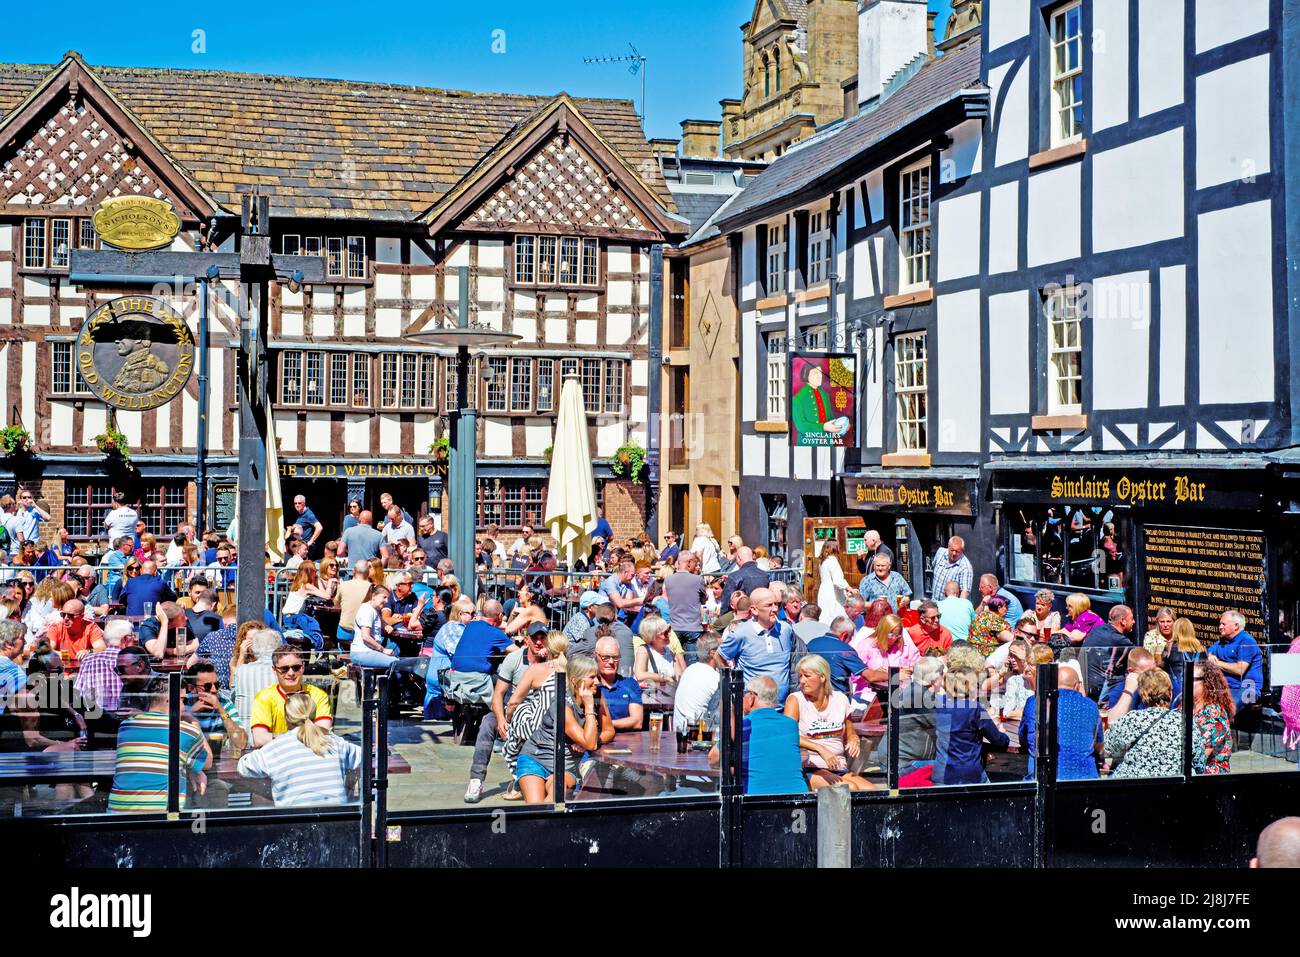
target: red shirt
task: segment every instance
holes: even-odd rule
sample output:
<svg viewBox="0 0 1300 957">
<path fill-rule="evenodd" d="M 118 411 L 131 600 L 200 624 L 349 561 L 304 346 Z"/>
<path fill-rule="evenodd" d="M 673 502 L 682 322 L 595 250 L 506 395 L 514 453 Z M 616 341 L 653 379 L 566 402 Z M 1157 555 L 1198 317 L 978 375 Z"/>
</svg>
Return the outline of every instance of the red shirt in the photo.
<svg viewBox="0 0 1300 957">
<path fill-rule="evenodd" d="M 92 621 L 85 621 L 81 628 L 80 637 L 74 638 L 70 635 L 68 622 L 61 620 L 48 627 L 46 634 L 53 650 L 61 652 L 67 651 L 74 656 L 84 650 L 89 650 L 93 642 L 102 637 L 103 633 L 99 626 Z"/>
<path fill-rule="evenodd" d="M 953 638 L 949 629 L 940 625 L 938 638 L 933 638 L 919 623 L 907 630 L 907 634 L 911 639 L 922 656 L 926 655 L 931 647 L 937 648 L 941 654 L 946 654 L 952 644 Z"/>
</svg>

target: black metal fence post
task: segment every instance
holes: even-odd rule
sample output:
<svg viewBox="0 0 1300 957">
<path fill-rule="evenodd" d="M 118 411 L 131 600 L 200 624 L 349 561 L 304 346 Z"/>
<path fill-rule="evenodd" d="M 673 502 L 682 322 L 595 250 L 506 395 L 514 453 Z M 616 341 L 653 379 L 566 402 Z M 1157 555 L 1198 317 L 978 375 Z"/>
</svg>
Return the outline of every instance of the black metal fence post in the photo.
<svg viewBox="0 0 1300 957">
<path fill-rule="evenodd" d="M 388 776 L 388 709 L 392 674 L 390 670 L 377 676 L 377 699 L 375 711 L 377 738 L 373 784 L 375 791 L 375 842 L 375 866 L 383 869 L 387 864 L 387 790 L 389 785 Z"/>
<path fill-rule="evenodd" d="M 1058 664 L 1044 663 L 1037 666 L 1035 696 L 1035 730 L 1036 799 L 1034 837 L 1034 859 L 1036 868 L 1051 867 L 1054 853 L 1055 833 L 1054 819 L 1057 775 L 1058 733 L 1056 718 L 1058 705 Z"/>
<path fill-rule="evenodd" d="M 899 733 L 901 718 L 899 705 L 901 701 L 900 686 L 900 669 L 896 666 L 890 666 L 888 670 L 887 713 L 887 783 L 890 794 L 897 796 L 899 789 L 899 780 L 900 748 Z"/>
<path fill-rule="evenodd" d="M 374 675 L 370 669 L 361 668 L 361 684 L 359 690 L 362 721 L 362 749 L 363 755 L 360 787 L 361 817 L 359 857 L 358 866 L 364 868 L 373 867 L 373 787 L 372 758 L 374 747 L 373 706 L 373 689 Z"/>
<path fill-rule="evenodd" d="M 721 683 L 719 735 L 720 767 L 720 798 L 719 867 L 734 868 L 742 865 L 742 848 L 744 775 L 743 732 L 743 679 L 740 670 L 723 669 Z"/>
<path fill-rule="evenodd" d="M 169 816 L 180 814 L 180 735 L 181 675 L 178 671 L 168 674 L 168 760 L 167 811 Z"/>
<path fill-rule="evenodd" d="M 1182 774 L 1185 781 L 1190 781 L 1193 775 L 1194 699 L 1195 661 L 1185 657 L 1182 668 L 1182 686 L 1181 690 L 1183 751 Z"/>
<path fill-rule="evenodd" d="M 566 679 L 565 673 L 557 670 L 552 677 L 555 685 L 554 719 L 555 725 L 553 761 L 554 780 L 553 793 L 553 809 L 563 811 L 565 802 L 565 755 L 566 742 L 565 737 Z"/>
</svg>

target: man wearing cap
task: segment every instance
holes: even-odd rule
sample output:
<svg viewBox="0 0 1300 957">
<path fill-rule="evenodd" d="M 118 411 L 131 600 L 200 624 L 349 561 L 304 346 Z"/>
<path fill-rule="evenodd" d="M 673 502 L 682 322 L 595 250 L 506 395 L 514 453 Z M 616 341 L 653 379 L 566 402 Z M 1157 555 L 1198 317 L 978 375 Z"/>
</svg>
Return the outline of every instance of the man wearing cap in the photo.
<svg viewBox="0 0 1300 957">
<path fill-rule="evenodd" d="M 598 606 L 610 604 L 608 597 L 599 591 L 587 590 L 582 593 L 579 600 L 579 610 L 565 626 L 564 633 L 569 642 L 569 657 L 582 652 L 574 650 L 581 645 L 587 631 L 596 624 Z"/>
</svg>

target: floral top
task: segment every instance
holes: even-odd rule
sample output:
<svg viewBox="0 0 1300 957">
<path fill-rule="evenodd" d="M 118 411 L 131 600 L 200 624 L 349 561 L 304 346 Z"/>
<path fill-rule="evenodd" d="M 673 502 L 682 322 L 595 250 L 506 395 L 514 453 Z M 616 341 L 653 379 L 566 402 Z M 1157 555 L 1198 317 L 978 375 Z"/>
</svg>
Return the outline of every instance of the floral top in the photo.
<svg viewBox="0 0 1300 957">
<path fill-rule="evenodd" d="M 1183 747 L 1181 713 L 1164 707 L 1151 707 L 1126 713 L 1116 724 L 1110 726 L 1105 733 L 1105 754 L 1114 760 L 1111 776 L 1115 778 L 1134 778 L 1182 775 Z M 1192 759 L 1193 773 L 1206 773 L 1205 749 L 1194 746 Z"/>
<path fill-rule="evenodd" d="M 970 630 L 969 637 L 969 643 L 977 650 L 986 657 L 1000 646 L 999 635 L 1002 631 L 1009 630 L 1010 626 L 1005 617 L 987 609 L 978 614 Z"/>
<path fill-rule="evenodd" d="M 1153 628 L 1146 633 L 1142 642 L 1142 646 L 1156 657 L 1159 662 L 1163 657 L 1166 645 L 1166 638 L 1160 633 L 1158 629 Z"/>
<path fill-rule="evenodd" d="M 1230 760 L 1232 752 L 1232 738 L 1229 718 L 1221 705 L 1209 703 L 1194 714 L 1196 735 L 1202 749 L 1211 749 L 1211 754 L 1207 761 L 1206 774 L 1228 773 L 1230 769 Z"/>
</svg>

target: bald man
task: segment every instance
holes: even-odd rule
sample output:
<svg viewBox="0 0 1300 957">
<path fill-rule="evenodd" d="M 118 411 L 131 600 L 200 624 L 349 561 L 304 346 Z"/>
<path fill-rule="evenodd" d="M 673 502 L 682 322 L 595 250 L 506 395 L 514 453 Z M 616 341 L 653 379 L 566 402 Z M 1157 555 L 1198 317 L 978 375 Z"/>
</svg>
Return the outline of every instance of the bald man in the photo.
<svg viewBox="0 0 1300 957">
<path fill-rule="evenodd" d="M 1290 816 L 1278 820 L 1269 825 L 1261 832 L 1257 844 L 1256 855 L 1250 862 L 1250 868 L 1300 868 L 1300 817 Z"/>
<path fill-rule="evenodd" d="M 750 596 L 755 589 L 768 587 L 770 580 L 770 576 L 756 565 L 753 552 L 750 547 L 740 544 L 735 553 L 737 567 L 727 577 L 720 600 L 723 608 L 730 608 L 730 595 L 737 590 Z"/>
<path fill-rule="evenodd" d="M 1123 685 L 1115 684 L 1107 696 L 1108 716 L 1108 723 L 1115 723 L 1130 710 L 1141 710 L 1144 706 L 1137 691 L 1138 679 L 1141 674 L 1156 667 L 1157 663 L 1153 653 L 1142 647 L 1135 647 L 1128 654 L 1127 674 Z"/>
<path fill-rule="evenodd" d="M 750 592 L 751 618 L 735 626 L 725 640 L 718 653 L 742 669 L 746 683 L 759 676 L 771 677 L 777 687 L 779 703 L 783 703 L 790 689 L 791 658 L 796 649 L 795 638 L 791 624 L 777 620 L 776 596 L 769 588 L 759 587 Z"/>
<path fill-rule="evenodd" d="M 1095 779 L 1099 776 L 1095 756 L 1100 753 L 1103 737 L 1098 705 L 1079 690 L 1080 680 L 1076 669 L 1069 667 L 1057 667 L 1058 690 L 1057 711 L 1058 754 L 1057 780 Z M 1037 718 L 1037 706 L 1036 695 L 1030 695 L 1025 704 L 1020 729 L 1021 752 L 1028 754 L 1028 779 L 1032 780 L 1035 772 L 1035 725 Z"/>
</svg>

